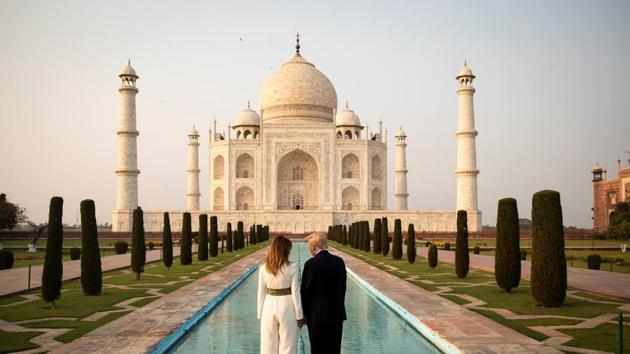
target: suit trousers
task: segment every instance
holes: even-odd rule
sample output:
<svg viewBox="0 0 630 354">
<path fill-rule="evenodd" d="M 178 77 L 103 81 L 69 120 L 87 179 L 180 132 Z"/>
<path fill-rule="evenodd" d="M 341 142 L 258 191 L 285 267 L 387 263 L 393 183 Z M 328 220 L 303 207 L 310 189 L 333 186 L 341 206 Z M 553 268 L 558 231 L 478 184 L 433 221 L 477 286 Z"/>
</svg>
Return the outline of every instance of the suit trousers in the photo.
<svg viewBox="0 0 630 354">
<path fill-rule="evenodd" d="M 338 322 L 338 323 L 316 326 L 308 326 L 309 337 L 311 348 L 311 354 L 339 354 L 340 352 L 342 338 L 343 322 Z"/>
</svg>

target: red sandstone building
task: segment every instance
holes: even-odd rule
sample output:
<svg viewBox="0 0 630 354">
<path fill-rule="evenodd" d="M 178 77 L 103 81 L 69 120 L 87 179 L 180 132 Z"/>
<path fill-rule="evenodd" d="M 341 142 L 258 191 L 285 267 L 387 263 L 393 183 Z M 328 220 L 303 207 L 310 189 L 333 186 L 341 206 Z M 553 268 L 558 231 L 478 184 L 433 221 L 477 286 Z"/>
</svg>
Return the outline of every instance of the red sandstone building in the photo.
<svg viewBox="0 0 630 354">
<path fill-rule="evenodd" d="M 610 219 L 610 214 L 615 210 L 615 205 L 619 202 L 630 202 L 630 167 L 621 168 L 621 161 L 617 160 L 617 178 L 611 179 L 607 179 L 607 171 L 603 169 L 597 164 L 592 168 L 593 180 L 593 191 L 594 195 L 593 214 L 593 227 L 594 231 L 606 231 L 608 227 Z"/>
</svg>

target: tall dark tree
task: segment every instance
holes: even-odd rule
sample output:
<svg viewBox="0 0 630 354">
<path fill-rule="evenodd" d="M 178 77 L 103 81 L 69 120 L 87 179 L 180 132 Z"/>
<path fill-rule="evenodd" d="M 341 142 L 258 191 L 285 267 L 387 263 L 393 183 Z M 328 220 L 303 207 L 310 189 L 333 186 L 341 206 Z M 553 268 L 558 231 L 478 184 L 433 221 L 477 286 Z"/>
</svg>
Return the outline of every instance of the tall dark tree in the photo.
<svg viewBox="0 0 630 354">
<path fill-rule="evenodd" d="M 371 235 L 369 221 L 364 221 L 365 227 L 364 225 L 365 231 L 365 240 L 364 238 L 365 246 L 364 251 L 369 252 L 370 252 L 371 248 Z"/>
<path fill-rule="evenodd" d="M 173 261 L 173 248 L 172 235 L 170 223 L 170 217 L 168 212 L 165 212 L 163 218 L 163 263 L 169 270 L 172 265 Z"/>
<path fill-rule="evenodd" d="M 383 256 L 387 256 L 389 252 L 390 248 L 389 234 L 388 227 L 388 221 L 387 217 L 383 217 L 382 219 L 381 226 L 381 232 L 382 244 L 381 248 Z"/>
<path fill-rule="evenodd" d="M 496 244 L 495 267 L 495 277 L 498 285 L 507 292 L 519 286 L 521 274 L 520 243 L 520 233 L 518 216 L 517 201 L 513 198 L 505 198 L 498 201 L 498 207 L 496 229 Z"/>
<path fill-rule="evenodd" d="M 244 225 L 242 221 L 239 221 L 237 224 L 238 244 L 238 248 L 236 249 L 240 249 L 244 248 L 245 241 L 244 238 Z"/>
<path fill-rule="evenodd" d="M 210 221 L 210 247 L 209 251 L 211 257 L 217 257 L 218 255 L 218 241 L 219 243 L 218 227 L 217 222 L 218 224 L 217 216 L 211 216 Z"/>
<path fill-rule="evenodd" d="M 199 214 L 199 228 L 198 247 L 197 252 L 198 260 L 203 261 L 208 260 L 208 214 Z"/>
<path fill-rule="evenodd" d="M 18 224 L 27 220 L 26 210 L 18 205 L 17 203 L 13 203 L 8 201 L 5 193 L 0 193 L 0 230 L 8 229 L 10 230 L 14 228 Z"/>
<path fill-rule="evenodd" d="M 42 297 L 44 301 L 51 303 L 54 309 L 56 306 L 55 302 L 60 298 L 61 293 L 63 270 L 62 259 L 63 237 L 62 214 L 63 216 L 63 199 L 60 197 L 52 197 L 50 202 L 48 228 L 48 238 L 47 242 L 44 266 L 42 276 Z"/>
<path fill-rule="evenodd" d="M 329 225 L 328 228 L 327 234 L 327 238 L 331 240 L 334 240 L 333 233 L 333 225 Z"/>
<path fill-rule="evenodd" d="M 347 242 L 350 247 L 353 247 L 354 235 L 353 233 L 354 223 L 351 223 L 348 228 Z"/>
<path fill-rule="evenodd" d="M 532 201 L 532 243 L 531 266 L 531 288 L 532 294 L 537 303 L 546 307 L 557 307 L 563 305 L 566 297 L 567 283 L 567 270 L 564 246 L 564 236 L 562 210 L 560 198 L 558 191 L 544 190 L 534 194 Z"/>
<path fill-rule="evenodd" d="M 408 227 L 407 238 L 407 258 L 409 263 L 412 264 L 415 262 L 416 256 L 416 248 L 415 235 L 415 231 L 413 223 L 409 223 Z"/>
<path fill-rule="evenodd" d="M 84 293 L 88 295 L 99 295 L 102 290 L 102 272 L 96 219 L 95 214 L 95 205 L 93 200 L 83 200 L 80 205 L 81 217 L 82 254 L 81 261 L 81 282 Z"/>
<path fill-rule="evenodd" d="M 403 252 L 402 251 L 402 239 L 401 220 L 399 219 L 395 219 L 394 232 L 392 244 L 392 255 L 393 259 L 398 260 L 402 259 Z"/>
<path fill-rule="evenodd" d="M 256 230 L 256 243 L 259 243 L 263 241 L 263 226 L 261 225 L 257 225 Z"/>
<path fill-rule="evenodd" d="M 348 240 L 347 239 L 348 233 L 347 226 L 345 225 L 343 225 L 341 239 L 341 243 L 342 245 L 346 245 L 348 244 Z"/>
<path fill-rule="evenodd" d="M 180 264 L 184 265 L 188 265 L 192 264 L 192 237 L 191 214 L 188 212 L 183 212 L 182 227 L 180 242 Z"/>
<path fill-rule="evenodd" d="M 469 261 L 468 238 L 467 213 L 465 210 L 459 210 L 457 213 L 457 229 L 455 257 L 456 273 L 459 278 L 465 278 L 469 271 Z"/>
<path fill-rule="evenodd" d="M 140 274 L 144 271 L 144 267 L 146 260 L 146 255 L 145 234 L 143 218 L 143 210 L 138 206 L 133 212 L 132 236 L 131 255 L 131 267 L 133 272 L 136 273 L 136 280 L 140 280 Z"/>
<path fill-rule="evenodd" d="M 359 250 L 364 250 L 364 240 L 365 236 L 364 223 L 361 221 L 359 221 L 358 224 L 358 245 L 357 245 Z"/>
<path fill-rule="evenodd" d="M 436 245 L 432 244 L 429 246 L 428 255 L 428 263 L 430 268 L 434 269 L 438 264 L 438 249 Z"/>
<path fill-rule="evenodd" d="M 382 250 L 382 246 L 381 227 L 381 220 L 380 218 L 376 218 L 374 222 L 374 253 L 379 254 L 381 254 Z"/>
<path fill-rule="evenodd" d="M 233 235 L 231 223 L 227 223 L 227 227 L 226 236 L 227 237 L 226 244 L 226 248 L 227 252 L 232 252 L 233 250 Z"/>
<path fill-rule="evenodd" d="M 268 241 L 270 236 L 270 230 L 268 225 L 267 225 L 263 227 L 263 232 L 264 238 L 263 236 L 264 241 Z"/>
</svg>

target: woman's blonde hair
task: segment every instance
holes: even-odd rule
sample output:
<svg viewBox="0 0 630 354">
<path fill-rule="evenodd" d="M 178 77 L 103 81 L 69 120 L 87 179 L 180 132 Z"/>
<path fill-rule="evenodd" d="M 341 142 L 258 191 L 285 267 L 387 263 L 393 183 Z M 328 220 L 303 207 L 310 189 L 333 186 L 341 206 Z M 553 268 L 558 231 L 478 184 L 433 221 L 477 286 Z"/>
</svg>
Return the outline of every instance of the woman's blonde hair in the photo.
<svg viewBox="0 0 630 354">
<path fill-rule="evenodd" d="M 270 249 L 264 261 L 267 271 L 275 276 L 285 264 L 289 264 L 289 256 L 292 246 L 291 241 L 287 238 L 283 236 L 278 236 L 272 240 L 271 244 Z"/>
</svg>

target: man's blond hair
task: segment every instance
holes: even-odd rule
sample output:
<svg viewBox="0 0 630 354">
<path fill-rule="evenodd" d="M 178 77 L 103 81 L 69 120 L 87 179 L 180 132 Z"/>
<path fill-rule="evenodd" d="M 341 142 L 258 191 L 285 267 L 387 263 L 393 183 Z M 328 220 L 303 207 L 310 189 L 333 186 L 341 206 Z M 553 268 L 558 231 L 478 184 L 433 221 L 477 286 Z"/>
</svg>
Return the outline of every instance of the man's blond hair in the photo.
<svg viewBox="0 0 630 354">
<path fill-rule="evenodd" d="M 325 234 L 320 232 L 314 232 L 307 236 L 306 240 L 310 247 L 316 250 L 326 250 L 327 248 L 327 238 Z"/>
</svg>

